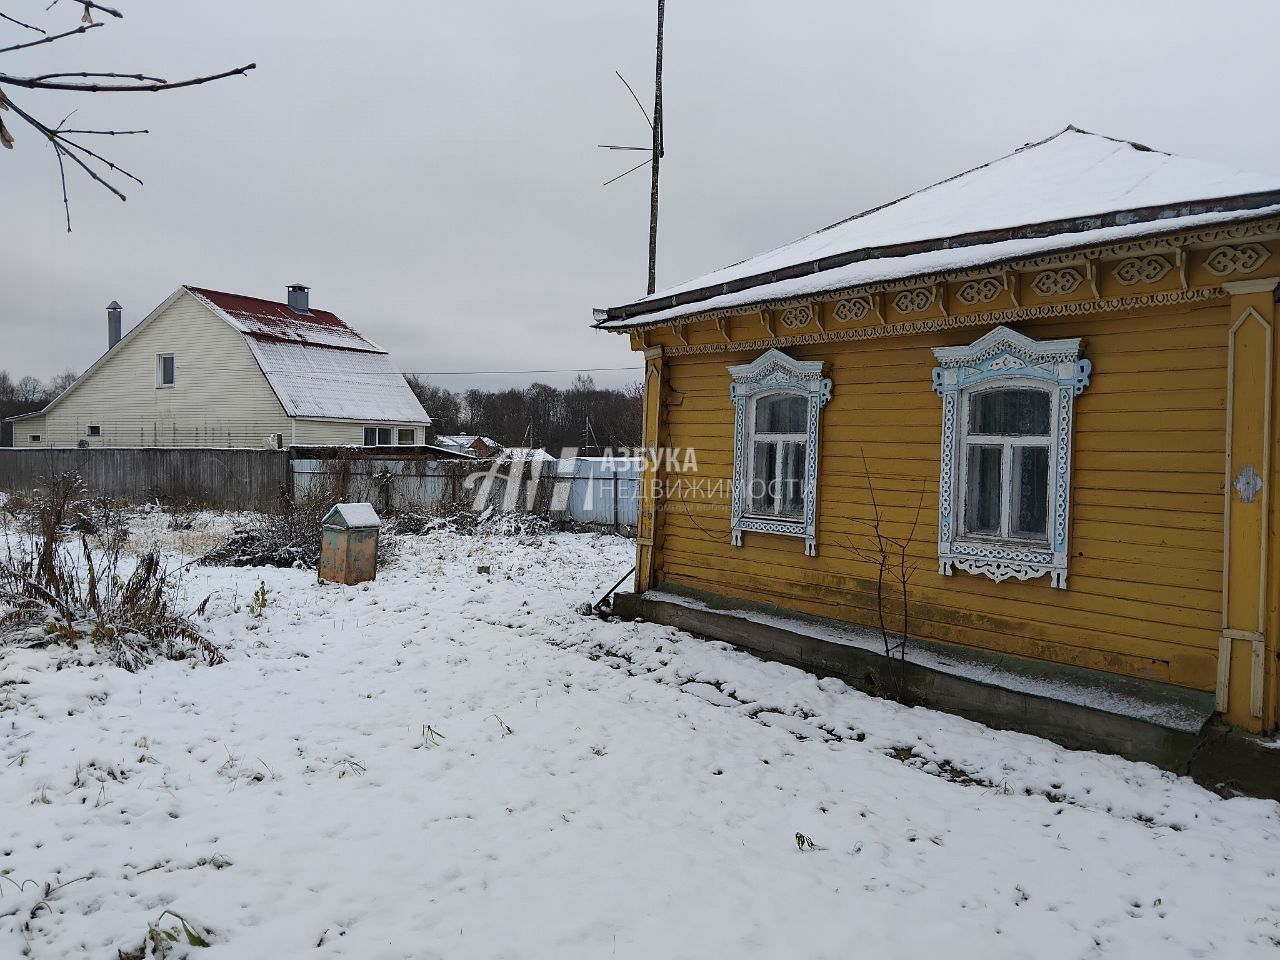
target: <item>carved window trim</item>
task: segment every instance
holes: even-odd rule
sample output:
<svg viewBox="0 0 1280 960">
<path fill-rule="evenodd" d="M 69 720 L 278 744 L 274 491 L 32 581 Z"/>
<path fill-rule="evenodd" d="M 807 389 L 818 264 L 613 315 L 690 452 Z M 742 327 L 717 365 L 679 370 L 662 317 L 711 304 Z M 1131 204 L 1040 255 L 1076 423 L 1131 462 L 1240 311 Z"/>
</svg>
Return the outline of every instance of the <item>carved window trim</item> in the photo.
<svg viewBox="0 0 1280 960">
<path fill-rule="evenodd" d="M 1001 325 L 968 346 L 933 348 L 939 365 L 933 369 L 933 388 L 943 401 L 938 533 L 939 573 L 949 576 L 957 569 L 1000 582 L 1007 579 L 1030 580 L 1049 574 L 1053 588 L 1066 589 L 1067 583 L 1072 434 L 1075 399 L 1088 387 L 1092 369 L 1090 360 L 1080 358 L 1081 339 L 1037 341 Z M 969 401 L 975 393 L 998 386 L 1035 386 L 1051 393 L 1049 452 L 1048 543 L 966 536 L 961 523 L 966 481 L 961 469 L 963 435 Z"/>
<path fill-rule="evenodd" d="M 744 531 L 803 537 L 807 557 L 816 555 L 817 490 L 821 410 L 831 396 L 832 380 L 823 376 L 823 361 L 798 361 L 775 349 L 771 349 L 750 363 L 727 367 L 731 377 L 730 396 L 735 408 L 734 453 L 731 516 L 731 543 L 740 548 Z M 808 399 L 802 517 L 794 520 L 753 516 L 750 511 L 751 454 L 753 447 L 755 403 L 759 398 L 778 393 L 800 394 Z"/>
</svg>

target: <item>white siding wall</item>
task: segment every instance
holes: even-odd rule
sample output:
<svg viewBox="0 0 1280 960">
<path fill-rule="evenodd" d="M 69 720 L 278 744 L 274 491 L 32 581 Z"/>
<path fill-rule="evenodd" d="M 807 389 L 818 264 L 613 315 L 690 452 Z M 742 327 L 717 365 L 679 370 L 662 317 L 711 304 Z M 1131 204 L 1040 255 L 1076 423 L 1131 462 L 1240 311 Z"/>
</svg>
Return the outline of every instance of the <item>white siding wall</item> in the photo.
<svg viewBox="0 0 1280 960">
<path fill-rule="evenodd" d="M 186 292 L 106 361 L 66 399 L 45 415 L 43 428 L 35 429 L 36 419 L 15 424 L 14 446 L 33 446 L 28 436 L 40 432 L 42 446 L 75 446 L 83 438 L 90 446 L 263 447 L 269 434 L 282 433 L 286 446 L 291 438 L 290 422 L 240 334 Z M 157 388 L 157 354 L 175 354 L 176 375 L 173 387 Z M 88 437 L 89 424 L 101 426 L 101 437 Z"/>
<path fill-rule="evenodd" d="M 45 419 L 42 415 L 13 422 L 13 438 L 14 446 L 45 446 L 47 439 L 44 434 Z M 30 436 L 37 435 L 41 437 L 41 442 L 37 444 L 30 441 Z"/>
</svg>

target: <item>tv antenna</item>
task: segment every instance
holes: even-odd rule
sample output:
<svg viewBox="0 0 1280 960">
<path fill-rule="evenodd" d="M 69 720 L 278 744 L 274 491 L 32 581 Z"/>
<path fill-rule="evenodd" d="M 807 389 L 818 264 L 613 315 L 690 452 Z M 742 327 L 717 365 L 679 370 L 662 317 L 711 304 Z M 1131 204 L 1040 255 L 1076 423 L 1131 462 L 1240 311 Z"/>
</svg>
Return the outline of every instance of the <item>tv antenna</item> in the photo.
<svg viewBox="0 0 1280 960">
<path fill-rule="evenodd" d="M 644 116 L 651 131 L 651 146 L 631 146 L 611 144 L 602 144 L 597 146 L 609 150 L 649 152 L 649 157 L 603 184 L 607 186 L 648 165 L 651 170 L 649 248 L 647 293 L 652 295 L 656 289 L 656 265 L 660 160 L 664 156 L 662 109 L 663 30 L 665 7 L 665 0 L 657 0 L 657 22 L 655 68 L 655 89 L 653 113 L 651 117 L 630 85 L 619 71 L 614 71 Z"/>
</svg>

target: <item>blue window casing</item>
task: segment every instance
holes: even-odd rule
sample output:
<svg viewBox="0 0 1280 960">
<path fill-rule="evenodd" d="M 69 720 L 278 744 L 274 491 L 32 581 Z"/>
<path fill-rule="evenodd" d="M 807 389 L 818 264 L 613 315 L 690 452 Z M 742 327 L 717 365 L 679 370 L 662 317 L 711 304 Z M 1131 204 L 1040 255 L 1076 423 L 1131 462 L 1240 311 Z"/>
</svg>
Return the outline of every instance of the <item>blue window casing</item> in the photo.
<svg viewBox="0 0 1280 960">
<path fill-rule="evenodd" d="M 731 378 L 730 395 L 735 407 L 735 423 L 731 521 L 731 543 L 741 547 L 743 532 L 767 533 L 804 538 L 806 556 L 816 556 L 817 492 L 821 411 L 831 396 L 832 380 L 823 377 L 823 361 L 798 361 L 773 348 L 750 363 L 727 368 Z M 752 464 L 756 401 L 777 393 L 802 396 L 807 402 L 804 428 L 803 505 L 799 517 L 781 518 L 752 513 Z"/>
<path fill-rule="evenodd" d="M 1079 338 L 1038 342 L 1002 325 L 968 346 L 935 348 L 933 352 L 939 364 L 933 371 L 933 388 L 943 401 L 938 530 L 939 572 L 947 576 L 958 570 L 1000 581 L 1008 579 L 1029 580 L 1049 574 L 1053 587 L 1065 590 L 1067 583 L 1072 440 L 1075 400 L 1089 386 L 1092 364 L 1079 356 L 1082 342 Z M 965 531 L 964 517 L 967 477 L 964 468 L 964 439 L 969 420 L 969 406 L 975 396 L 1000 387 L 1046 391 L 1050 398 L 1046 535 L 1043 543 L 1008 537 L 978 536 Z"/>
</svg>

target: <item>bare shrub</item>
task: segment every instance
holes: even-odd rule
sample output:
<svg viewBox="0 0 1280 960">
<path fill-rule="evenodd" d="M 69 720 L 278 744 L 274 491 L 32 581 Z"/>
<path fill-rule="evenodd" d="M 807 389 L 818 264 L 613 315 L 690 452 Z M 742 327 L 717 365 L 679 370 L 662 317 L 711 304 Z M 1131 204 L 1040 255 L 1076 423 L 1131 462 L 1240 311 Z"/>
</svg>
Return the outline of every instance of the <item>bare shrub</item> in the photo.
<svg viewBox="0 0 1280 960">
<path fill-rule="evenodd" d="M 318 568 L 324 518 L 337 502 L 342 502 L 337 485 L 323 483 L 300 497 L 291 498 L 280 513 L 259 515 L 253 522 L 236 530 L 225 544 L 206 553 L 200 560 L 200 564 L 214 566 L 267 566 L 306 569 Z M 386 526 L 379 537 L 378 560 L 380 565 L 389 563 L 395 555 L 396 545 L 392 530 Z"/>
<path fill-rule="evenodd" d="M 142 554 L 130 570 L 121 552 L 127 537 L 122 511 L 108 500 L 85 501 L 83 483 L 74 474 L 65 474 L 51 481 L 48 491 L 32 498 L 25 531 L 4 531 L 4 555 L 0 559 L 0 640 L 25 648 L 63 642 L 74 647 L 85 640 L 122 668 L 135 672 L 158 657 L 182 660 L 196 654 L 212 665 L 223 661 L 223 655 L 188 616 L 177 611 L 179 589 L 176 575 L 165 569 L 157 552 Z"/>
<path fill-rule="evenodd" d="M 877 496 L 875 484 L 863 450 L 863 474 L 867 486 L 872 513 L 871 519 L 854 521 L 869 530 L 865 545 L 850 541 L 847 547 L 855 556 L 876 568 L 876 603 L 879 626 L 885 656 L 895 668 L 891 671 L 895 696 L 901 699 L 905 693 L 905 666 L 910 638 L 910 607 L 909 584 L 919 566 L 918 561 L 909 559 L 911 548 L 915 540 L 924 501 L 925 490 L 923 482 L 909 524 L 892 522 L 888 515 L 889 511 Z M 896 617 L 890 608 L 896 599 L 900 607 Z M 897 536 L 889 535 L 891 526 L 900 530 Z"/>
</svg>

